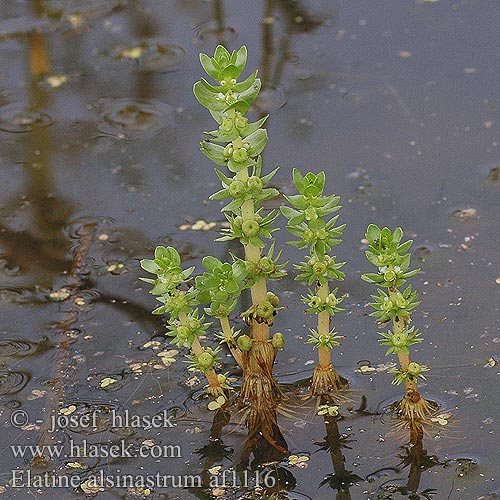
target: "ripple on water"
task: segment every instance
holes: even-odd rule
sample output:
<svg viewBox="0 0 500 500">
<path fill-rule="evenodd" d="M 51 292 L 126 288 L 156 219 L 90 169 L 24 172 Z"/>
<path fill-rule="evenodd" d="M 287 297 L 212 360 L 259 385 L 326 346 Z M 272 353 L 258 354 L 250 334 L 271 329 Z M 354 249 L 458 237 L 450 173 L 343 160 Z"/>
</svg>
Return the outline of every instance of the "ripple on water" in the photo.
<svg viewBox="0 0 500 500">
<path fill-rule="evenodd" d="M 52 124 L 54 121 L 51 116 L 43 111 L 31 111 L 26 109 L 19 103 L 13 103 L 0 107 L 0 131 L 15 133 L 24 133 L 32 131 L 36 127 L 46 127 Z"/>
<path fill-rule="evenodd" d="M 178 45 L 167 43 L 161 40 L 151 39 L 147 41 L 131 47 L 117 47 L 114 52 L 115 59 L 130 59 L 138 62 L 141 70 L 161 73 L 173 71 L 177 70 L 180 66 L 185 57 L 186 52 L 184 48 Z"/>
<path fill-rule="evenodd" d="M 0 396 L 10 395 L 14 395 L 23 389 L 30 379 L 26 373 L 2 368 L 0 371 Z"/>
<path fill-rule="evenodd" d="M 173 107 L 165 103 L 155 100 L 146 100 L 126 98 L 111 98 L 103 101 L 102 106 L 102 111 L 97 125 L 100 131 L 107 135 L 113 136 L 122 139 L 135 139 L 142 136 L 153 135 L 159 132 L 173 127 L 175 120 L 175 113 Z"/>
<path fill-rule="evenodd" d="M 20 358 L 25 357 L 29 355 L 36 350 L 36 344 L 23 340 L 12 338 L 14 339 L 0 339 L 0 358 L 5 357 L 11 357 Z"/>
<path fill-rule="evenodd" d="M 238 33 L 235 28 L 228 26 L 218 26 L 215 21 L 210 21 L 199 24 L 194 28 L 195 36 L 195 42 L 198 42 L 198 46 L 207 46 L 216 43 L 223 44 L 235 41 L 238 37 Z"/>
<path fill-rule="evenodd" d="M 254 104 L 260 111 L 266 113 L 277 110 L 283 107 L 287 102 L 286 97 L 284 91 L 282 87 L 270 87 L 261 91 Z"/>
</svg>

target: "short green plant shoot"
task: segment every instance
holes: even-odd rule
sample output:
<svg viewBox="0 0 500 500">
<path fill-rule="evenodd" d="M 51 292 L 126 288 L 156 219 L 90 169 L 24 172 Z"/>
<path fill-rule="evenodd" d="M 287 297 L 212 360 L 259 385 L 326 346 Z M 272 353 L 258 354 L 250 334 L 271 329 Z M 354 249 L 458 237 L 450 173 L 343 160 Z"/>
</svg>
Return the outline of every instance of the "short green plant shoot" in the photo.
<svg viewBox="0 0 500 500">
<path fill-rule="evenodd" d="M 315 288 L 302 298 L 307 307 L 306 313 L 317 314 L 317 329 L 310 329 L 311 334 L 307 342 L 318 349 L 318 363 L 313 373 L 312 392 L 314 396 L 334 395 L 341 387 L 341 380 L 331 361 L 331 350 L 340 344 L 341 337 L 330 326 L 330 320 L 333 315 L 342 310 L 339 306 L 343 298 L 338 296 L 338 288 L 331 290 L 329 284 L 330 279 L 343 280 L 344 274 L 341 269 L 345 263 L 337 263 L 335 256 L 330 255 L 332 247 L 340 243 L 345 224 L 335 226 L 339 216 L 328 217 L 340 210 L 339 197 L 334 195 L 324 196 L 325 172 L 317 174 L 310 172 L 303 176 L 298 169 L 293 169 L 293 180 L 299 194 L 285 197 L 293 207 L 281 207 L 282 214 L 288 219 L 287 230 L 298 239 L 290 242 L 291 245 L 308 250 L 305 261 L 294 267 L 300 272 L 296 278 Z"/>
<path fill-rule="evenodd" d="M 417 385 L 418 379 L 426 380 L 424 373 L 430 369 L 426 366 L 410 360 L 410 347 L 423 341 L 421 334 L 414 326 L 410 327 L 411 317 L 412 312 L 419 304 L 417 291 L 412 290 L 411 285 L 404 286 L 408 279 L 418 274 L 421 269 L 410 269 L 411 263 L 411 255 L 408 251 L 412 244 L 412 239 L 402 243 L 403 232 L 401 228 L 396 228 L 393 232 L 385 226 L 382 230 L 376 225 L 370 224 L 365 235 L 369 245 L 365 255 L 369 261 L 378 268 L 378 273 L 366 273 L 361 276 L 363 280 L 378 286 L 377 295 L 372 295 L 373 302 L 370 304 L 375 310 L 370 314 L 376 317 L 379 324 L 385 324 L 392 320 L 392 330 L 380 334 L 382 338 L 378 342 L 387 347 L 386 355 L 394 354 L 398 357 L 400 368 L 394 370 L 393 384 L 398 385 L 403 383 L 405 387 L 405 396 L 400 404 L 399 411 L 402 417 L 408 419 L 421 419 L 427 417 L 431 412 L 432 404 L 420 396 Z"/>
</svg>

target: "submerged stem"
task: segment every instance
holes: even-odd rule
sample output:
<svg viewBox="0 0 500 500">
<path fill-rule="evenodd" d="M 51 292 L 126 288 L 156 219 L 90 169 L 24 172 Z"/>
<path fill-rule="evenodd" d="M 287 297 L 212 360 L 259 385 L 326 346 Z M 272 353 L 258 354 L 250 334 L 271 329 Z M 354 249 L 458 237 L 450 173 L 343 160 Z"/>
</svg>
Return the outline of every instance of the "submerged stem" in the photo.
<svg viewBox="0 0 500 500">
<path fill-rule="evenodd" d="M 321 311 L 318 315 L 318 332 L 320 336 L 323 335 L 328 336 L 330 329 L 330 314 L 326 311 Z M 319 346 L 318 351 L 318 356 L 319 364 L 323 369 L 327 369 L 331 364 L 331 350 L 328 348 Z M 327 282 L 318 287 L 317 294 L 324 303 L 329 294 L 329 286 Z"/>
</svg>

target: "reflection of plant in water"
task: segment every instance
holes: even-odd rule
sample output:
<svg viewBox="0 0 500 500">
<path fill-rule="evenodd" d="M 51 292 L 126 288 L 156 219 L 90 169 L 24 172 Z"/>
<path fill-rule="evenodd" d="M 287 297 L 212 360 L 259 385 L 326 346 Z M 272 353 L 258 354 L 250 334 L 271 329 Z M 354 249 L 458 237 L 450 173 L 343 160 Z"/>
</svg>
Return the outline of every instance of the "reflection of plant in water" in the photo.
<svg viewBox="0 0 500 500">
<path fill-rule="evenodd" d="M 417 385 L 418 378 L 425 379 L 424 372 L 428 371 L 428 367 L 410 360 L 410 346 L 422 341 L 421 334 L 413 327 L 409 327 L 412 311 L 420 303 L 417 299 L 417 292 L 412 290 L 410 284 L 403 290 L 399 289 L 408 279 L 419 273 L 420 269 L 410 270 L 411 255 L 408 251 L 412 243 L 412 239 L 402 243 L 403 232 L 400 227 L 391 232 L 386 226 L 382 229 L 372 224 L 367 228 L 366 237 L 369 245 L 366 254 L 367 259 L 378 268 L 378 273 L 366 273 L 361 276 L 363 280 L 378 285 L 378 295 L 372 295 L 374 301 L 370 304 L 375 310 L 371 315 L 376 317 L 379 324 L 384 324 L 392 320 L 393 330 L 386 333 L 381 333 L 382 338 L 378 342 L 388 347 L 386 355 L 393 353 L 397 355 L 400 363 L 400 368 L 394 371 L 395 376 L 392 383 L 397 385 L 404 383 L 406 395 L 399 405 L 399 415 L 405 419 L 422 419 L 428 417 L 432 412 L 434 405 L 420 396 Z"/>
<path fill-rule="evenodd" d="M 402 460 L 397 467 L 403 469 L 409 466 L 410 468 L 407 482 L 404 486 L 389 485 L 385 487 L 385 491 L 377 496 L 377 500 L 395 500 L 394 493 L 397 493 L 411 500 L 431 500 L 438 490 L 430 488 L 420 491 L 418 491 L 420 484 L 421 476 L 424 471 L 441 464 L 437 457 L 429 455 L 423 447 L 423 439 L 424 431 L 422 423 L 414 420 L 409 425 L 410 440 L 408 444 L 402 447 L 402 452 L 397 456 Z"/>
</svg>

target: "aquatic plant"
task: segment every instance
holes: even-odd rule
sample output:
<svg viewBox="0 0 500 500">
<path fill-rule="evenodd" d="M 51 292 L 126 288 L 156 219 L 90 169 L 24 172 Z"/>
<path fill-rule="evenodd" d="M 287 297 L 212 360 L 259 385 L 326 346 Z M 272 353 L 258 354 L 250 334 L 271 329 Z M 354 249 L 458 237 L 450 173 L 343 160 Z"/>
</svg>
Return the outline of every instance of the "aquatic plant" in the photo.
<svg viewBox="0 0 500 500">
<path fill-rule="evenodd" d="M 261 87 L 256 71 L 242 81 L 238 81 L 247 61 L 247 50 L 245 46 L 231 53 L 221 46 L 217 46 L 213 57 L 200 53 L 200 64 L 216 84 L 211 84 L 204 77 L 194 84 L 193 90 L 197 99 L 210 113 L 218 125 L 217 129 L 207 133 L 208 139 L 201 141 L 201 151 L 218 166 L 215 171 L 223 187 L 209 198 L 229 201 L 221 210 L 229 222 L 218 241 L 238 240 L 244 248 L 244 259 L 231 255 L 232 262 L 224 262 L 210 255 L 201 260 L 206 272 L 190 280 L 193 269 L 181 270 L 178 253 L 172 248 L 157 247 L 154 260 L 141 261 L 142 268 L 157 275 L 156 280 L 146 280 L 154 286 L 152 292 L 164 304 L 153 312 L 159 314 L 170 313 L 168 333 L 177 345 L 191 348 L 190 369 L 202 371 L 207 376 L 209 392 L 216 397 L 209 405 L 210 409 L 220 408 L 226 401 L 227 377 L 214 373 L 218 360 L 218 349 L 203 348 L 199 341 L 209 325 L 198 312 L 198 306 L 204 306 L 204 313 L 219 321 L 220 328 L 219 341 L 226 344 L 244 374 L 238 404 L 247 414 L 250 429 L 257 435 L 272 441 L 276 426 L 275 410 L 281 399 L 281 392 L 272 372 L 277 351 L 284 347 L 284 337 L 281 333 L 269 334 L 279 307 L 279 297 L 266 289 L 268 281 L 279 279 L 284 275 L 283 264 L 279 262 L 281 252 L 275 252 L 274 242 L 266 250 L 264 240 L 272 238 L 273 224 L 279 214 L 274 211 L 265 214 L 261 203 L 278 195 L 278 190 L 266 186 L 278 169 L 263 175 L 261 154 L 267 142 L 267 132 L 262 127 L 267 117 L 252 123 L 245 117 L 250 105 L 258 95 Z M 250 288 L 251 306 L 241 314 L 249 328 L 247 332 L 236 331 L 230 324 L 230 316 L 235 312 L 241 292 Z"/>
<path fill-rule="evenodd" d="M 345 262 L 338 263 L 335 256 L 330 255 L 332 247 L 340 243 L 345 224 L 335 226 L 339 216 L 327 217 L 340 210 L 339 197 L 334 195 L 324 196 L 325 176 L 324 171 L 317 174 L 310 172 L 303 176 L 298 169 L 293 169 L 293 180 L 299 194 L 285 197 L 293 207 L 281 207 L 281 212 L 288 220 L 287 230 L 298 239 L 288 243 L 294 246 L 308 249 L 308 254 L 304 262 L 294 266 L 299 272 L 295 279 L 300 280 L 315 288 L 302 298 L 307 307 L 306 313 L 317 314 L 317 329 L 310 329 L 311 333 L 307 342 L 318 349 L 318 362 L 313 373 L 311 388 L 313 397 L 336 393 L 342 384 L 337 371 L 332 364 L 332 348 L 339 345 L 341 337 L 330 326 L 331 317 L 336 313 L 343 310 L 338 306 L 344 298 L 338 296 L 338 288 L 331 290 L 329 284 L 330 279 L 343 280 L 345 275 L 341 270 Z"/>
<path fill-rule="evenodd" d="M 361 276 L 363 280 L 378 286 L 377 295 L 372 295 L 373 302 L 369 304 L 375 309 L 370 315 L 377 318 L 378 323 L 382 325 L 392 320 L 392 330 L 380 333 L 379 343 L 387 347 L 386 355 L 395 354 L 398 358 L 400 367 L 393 370 L 394 376 L 392 383 L 396 385 L 403 383 L 405 388 L 405 395 L 399 405 L 399 415 L 405 419 L 422 419 L 428 417 L 432 412 L 433 405 L 419 394 L 417 383 L 419 379 L 425 380 L 425 374 L 429 368 L 410 359 L 410 347 L 422 341 L 422 336 L 418 329 L 410 325 L 412 312 L 420 303 L 418 299 L 418 293 L 409 285 L 403 288 L 408 279 L 418 274 L 420 269 L 410 269 L 411 261 L 411 255 L 408 251 L 414 241 L 409 240 L 402 243 L 403 231 L 398 227 L 393 232 L 386 227 L 382 229 L 372 223 L 367 228 L 366 237 L 368 244 L 368 248 L 365 253 L 368 260 L 379 269 L 377 273 L 366 273 Z"/>
</svg>

